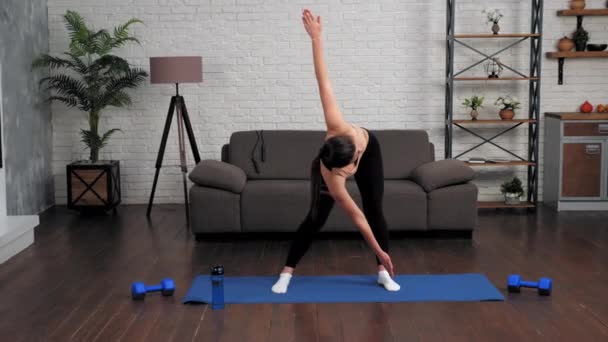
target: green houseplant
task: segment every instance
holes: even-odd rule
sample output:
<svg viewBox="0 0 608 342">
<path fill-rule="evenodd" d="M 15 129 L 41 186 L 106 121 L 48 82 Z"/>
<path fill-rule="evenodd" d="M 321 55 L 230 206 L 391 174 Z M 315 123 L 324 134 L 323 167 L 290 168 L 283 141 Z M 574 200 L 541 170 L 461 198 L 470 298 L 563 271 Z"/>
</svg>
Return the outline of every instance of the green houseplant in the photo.
<svg viewBox="0 0 608 342">
<path fill-rule="evenodd" d="M 515 115 L 515 111 L 521 107 L 521 102 L 518 101 L 518 99 L 510 96 L 506 96 L 504 97 L 500 97 L 496 100 L 495 105 L 503 106 L 500 111 L 499 114 L 502 120 L 512 120 Z"/>
<path fill-rule="evenodd" d="M 100 135 L 99 128 L 99 121 L 102 111 L 109 106 L 122 107 L 130 105 L 132 101 L 126 90 L 138 87 L 148 75 L 143 69 L 132 67 L 124 58 L 111 54 L 113 50 L 129 43 L 140 43 L 129 32 L 130 25 L 143 22 L 134 18 L 114 28 L 112 32 L 104 29 L 96 31 L 89 28 L 80 14 L 73 11 L 67 11 L 64 17 L 69 38 L 69 50 L 58 56 L 43 54 L 33 62 L 33 68 L 50 68 L 51 75 L 42 79 L 39 84 L 51 92 L 48 100 L 62 103 L 70 107 L 75 107 L 86 113 L 89 127 L 80 131 L 81 140 L 90 151 L 89 161 L 80 161 L 68 165 L 68 201 L 70 207 L 83 206 L 102 206 L 106 208 L 114 208 L 120 201 L 120 187 L 119 166 L 117 161 L 99 161 L 99 151 L 105 146 L 112 135 L 120 129 L 113 128 Z"/>
<path fill-rule="evenodd" d="M 515 205 L 520 203 L 520 199 L 524 194 L 524 192 L 521 181 L 517 176 L 512 179 L 504 182 L 501 186 L 501 192 L 504 196 L 506 204 L 511 205 Z"/>
<path fill-rule="evenodd" d="M 483 108 L 483 106 L 484 96 L 480 97 L 476 95 L 475 95 L 470 98 L 465 98 L 462 104 L 465 108 L 470 108 L 471 110 L 470 115 L 472 119 L 472 120 L 476 120 L 479 115 L 478 111 L 476 110 L 479 108 Z"/>
</svg>

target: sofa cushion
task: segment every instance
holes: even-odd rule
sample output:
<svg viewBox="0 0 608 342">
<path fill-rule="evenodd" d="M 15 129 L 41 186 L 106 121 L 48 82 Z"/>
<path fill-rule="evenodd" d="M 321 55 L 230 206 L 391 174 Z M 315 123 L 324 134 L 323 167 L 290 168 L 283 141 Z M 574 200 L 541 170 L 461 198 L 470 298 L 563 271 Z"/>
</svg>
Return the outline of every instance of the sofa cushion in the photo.
<svg viewBox="0 0 608 342">
<path fill-rule="evenodd" d="M 472 168 L 465 163 L 461 161 L 453 159 L 448 159 L 427 163 L 420 166 L 415 169 L 412 174 L 412 180 L 424 188 L 428 192 L 446 186 L 465 183 L 474 179 L 475 173 Z"/>
<path fill-rule="evenodd" d="M 190 212 L 191 218 L 191 228 L 193 233 L 216 233 L 241 232 L 240 211 L 240 195 L 232 192 L 206 187 L 194 185 L 190 190 L 190 198 L 191 208 Z"/>
<path fill-rule="evenodd" d="M 306 180 L 253 180 L 248 181 L 241 195 L 241 219 L 243 231 L 256 232 L 295 232 L 308 212 L 310 205 L 310 182 Z M 426 195 L 423 189 L 411 181 L 403 180 L 391 180 L 385 182 L 384 203 L 384 213 L 390 230 L 423 230 L 427 228 L 426 217 L 427 210 Z M 338 205 L 335 205 L 322 231 L 357 231 L 355 225 Z M 362 209 L 360 195 L 355 181 L 349 180 L 347 184 L 347 189 L 359 207 Z"/>
<path fill-rule="evenodd" d="M 324 141 L 325 131 L 279 130 L 265 130 L 263 131 L 246 131 L 236 132 L 231 135 L 228 155 L 230 162 L 245 171 L 248 179 L 298 179 L 303 180 L 310 179 L 310 169 L 312 161 L 318 153 Z M 433 160 L 427 133 L 421 130 L 372 130 L 380 142 L 383 156 L 383 162 L 385 179 L 406 179 L 410 177 L 413 170 L 418 166 Z M 258 165 L 259 174 L 255 169 L 252 159 L 253 150 L 253 157 Z M 265 161 L 261 161 L 262 146 L 263 144 Z"/>
<path fill-rule="evenodd" d="M 433 161 L 433 156 L 426 131 L 420 130 L 382 130 L 378 131 L 372 131 L 377 137 L 380 143 L 381 147 L 384 169 L 384 178 L 387 180 L 400 180 L 410 178 L 414 169 L 420 165 Z"/>
<path fill-rule="evenodd" d="M 311 162 L 319 152 L 324 140 L 325 133 L 321 131 L 271 130 L 258 132 L 264 137 L 265 161 L 261 160 L 262 143 L 260 138 L 253 156 L 259 167 L 259 174 L 255 170 L 251 154 L 258 138 L 256 131 L 248 131 L 236 132 L 231 135 L 229 153 L 230 163 L 244 170 L 248 179 L 298 179 L 303 180 L 310 179 Z"/>
<path fill-rule="evenodd" d="M 385 219 L 390 231 L 415 230 L 427 230 L 427 203 L 426 194 L 423 189 L 413 182 L 408 180 L 385 180 L 384 185 L 383 208 Z M 327 226 L 324 230 L 331 231 L 357 231 L 356 227 L 342 209 L 333 210 L 328 219 Z M 355 181 L 347 182 L 347 189 L 357 204 L 358 207 L 362 209 L 362 204 L 361 197 Z M 336 204 L 335 208 L 340 208 Z"/>
<path fill-rule="evenodd" d="M 471 230 L 475 227 L 477 216 L 477 201 L 478 189 L 473 183 L 466 183 L 465 184 L 455 185 L 437 189 L 428 193 L 428 202 L 429 210 L 428 214 L 429 230 Z"/>
</svg>

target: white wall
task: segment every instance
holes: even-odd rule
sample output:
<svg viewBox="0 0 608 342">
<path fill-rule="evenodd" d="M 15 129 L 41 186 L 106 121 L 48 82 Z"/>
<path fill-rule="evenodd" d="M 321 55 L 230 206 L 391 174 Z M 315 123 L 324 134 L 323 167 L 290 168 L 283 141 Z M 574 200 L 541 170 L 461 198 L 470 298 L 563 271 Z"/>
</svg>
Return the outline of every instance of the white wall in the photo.
<svg viewBox="0 0 608 342">
<path fill-rule="evenodd" d="M 301 24 L 300 15 L 303 6 L 322 14 L 327 60 L 336 95 L 347 119 L 371 129 L 404 128 L 427 130 L 437 149 L 437 157 L 443 157 L 443 144 L 446 0 L 417 1 L 413 0 L 337 0 L 297 1 L 275 0 L 49 0 L 50 52 L 59 53 L 66 49 L 67 34 L 61 17 L 67 9 L 77 10 L 96 28 L 115 26 L 134 16 L 146 22 L 134 31 L 142 42 L 142 46 L 133 45 L 119 52 L 134 64 L 147 69 L 149 56 L 176 55 L 201 55 L 204 59 L 204 84 L 182 86 L 203 158 L 219 158 L 220 148 L 235 130 L 264 129 L 323 129 L 322 114 L 314 78 L 309 40 Z M 106 110 L 102 128 L 122 128 L 103 152 L 101 157 L 121 160 L 123 199 L 125 203 L 146 203 L 153 179 L 155 160 L 170 96 L 174 90 L 170 87 L 146 84 L 133 94 L 135 102 L 131 109 Z M 608 64 L 605 59 L 566 61 L 565 85 L 557 86 L 557 61 L 543 58 L 542 111 L 572 111 L 585 100 L 608 102 Z M 73 160 L 88 157 L 79 140 L 78 130 L 86 125 L 83 114 L 60 106 L 53 106 L 54 168 L 57 202 L 65 203 L 65 165 Z M 485 7 L 502 9 L 506 16 L 500 24 L 504 32 L 526 32 L 530 23 L 530 1 L 457 0 L 457 32 L 490 32 L 480 11 Z M 495 117 L 498 110 L 492 103 L 500 95 L 511 94 L 521 98 L 526 105 L 517 115 L 527 116 L 527 83 L 458 84 L 456 96 L 460 98 L 480 92 L 488 99 L 481 117 Z M 556 17 L 556 10 L 568 7 L 568 0 L 545 1 L 544 51 L 553 51 L 556 40 L 576 29 L 576 18 Z M 157 193 L 157 203 L 183 201 L 179 169 L 164 168 Z M 497 179 L 505 178 L 521 168 L 481 174 L 477 182 L 483 199 L 498 198 Z M 595 42 L 608 42 L 608 19 L 600 17 L 585 18 L 585 26 Z M 501 56 L 501 61 L 527 71 L 528 64 L 528 42 Z M 526 128 L 497 140 L 513 150 L 526 155 Z M 475 137 L 457 133 L 455 151 L 461 151 L 478 142 Z M 174 133 L 165 160 L 167 164 L 179 164 Z M 503 46 L 511 40 L 474 43 L 486 53 Z M 456 60 L 461 68 L 478 57 L 459 48 Z M 500 156 L 504 155 L 491 147 L 477 154 Z M 605 0 L 589 0 L 588 7 L 604 7 Z M 458 116 L 466 118 L 466 110 L 456 105 Z M 486 135 L 494 133 L 496 129 L 479 131 Z"/>
</svg>

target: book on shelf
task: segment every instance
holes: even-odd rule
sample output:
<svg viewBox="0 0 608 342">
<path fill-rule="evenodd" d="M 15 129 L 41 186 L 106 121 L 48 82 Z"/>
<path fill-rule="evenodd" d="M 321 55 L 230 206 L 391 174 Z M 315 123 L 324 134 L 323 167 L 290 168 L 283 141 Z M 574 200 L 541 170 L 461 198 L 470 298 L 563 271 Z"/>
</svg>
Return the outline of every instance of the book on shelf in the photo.
<svg viewBox="0 0 608 342">
<path fill-rule="evenodd" d="M 489 158 L 488 157 L 487 162 L 494 163 L 507 163 L 513 161 L 507 158 Z"/>
<path fill-rule="evenodd" d="M 468 163 L 479 164 L 483 164 L 487 162 L 485 158 L 479 157 L 472 157 L 468 159 Z"/>
</svg>

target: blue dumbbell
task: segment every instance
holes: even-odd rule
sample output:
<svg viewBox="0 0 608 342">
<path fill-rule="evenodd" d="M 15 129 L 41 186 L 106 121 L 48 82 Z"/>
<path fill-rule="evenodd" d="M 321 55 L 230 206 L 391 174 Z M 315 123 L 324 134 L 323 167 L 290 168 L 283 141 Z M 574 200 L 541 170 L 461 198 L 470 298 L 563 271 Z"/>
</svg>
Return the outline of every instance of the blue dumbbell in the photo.
<svg viewBox="0 0 608 342">
<path fill-rule="evenodd" d="M 131 287 L 131 293 L 134 300 L 140 299 L 144 299 L 146 293 L 151 292 L 155 292 L 160 291 L 163 296 L 172 296 L 175 290 L 175 286 L 173 280 L 169 278 L 166 278 L 161 281 L 160 285 L 155 285 L 147 286 L 142 282 L 134 282 Z"/>
<path fill-rule="evenodd" d="M 539 295 L 543 295 L 548 296 L 551 294 L 552 288 L 552 280 L 549 278 L 540 278 L 538 282 L 523 281 L 519 275 L 510 275 L 508 278 L 508 292 L 520 292 L 521 287 L 533 288 L 537 288 Z"/>
</svg>

